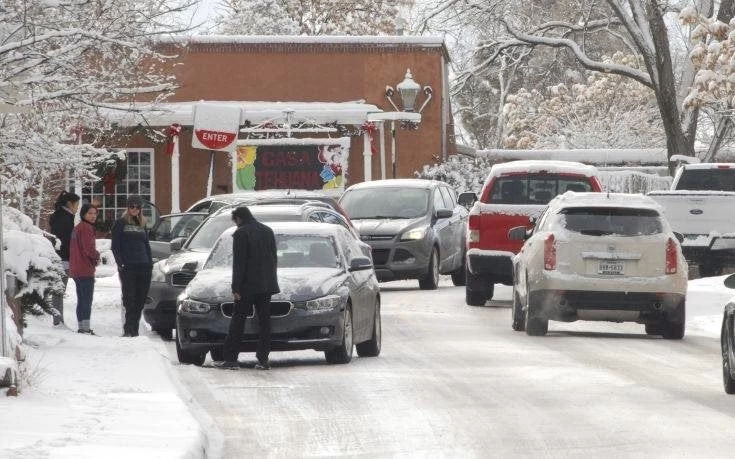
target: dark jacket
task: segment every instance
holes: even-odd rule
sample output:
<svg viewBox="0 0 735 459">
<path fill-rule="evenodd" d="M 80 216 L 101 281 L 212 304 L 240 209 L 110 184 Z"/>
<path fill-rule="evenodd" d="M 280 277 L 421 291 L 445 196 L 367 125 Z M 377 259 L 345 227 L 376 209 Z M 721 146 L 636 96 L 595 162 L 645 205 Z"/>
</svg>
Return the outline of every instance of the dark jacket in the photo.
<svg viewBox="0 0 735 459">
<path fill-rule="evenodd" d="M 118 269 L 124 269 L 128 267 L 139 266 L 152 266 L 152 259 L 150 246 L 146 230 L 138 225 L 128 224 L 124 218 L 120 218 L 113 223 L 111 238 L 111 247 Z"/>
<path fill-rule="evenodd" d="M 244 221 L 233 234 L 233 264 L 232 291 L 241 295 L 262 294 L 272 294 L 280 292 L 277 279 L 277 258 L 275 237 L 271 228 L 255 220 L 249 212 Z"/>
<path fill-rule="evenodd" d="M 58 207 L 50 217 L 49 222 L 50 232 L 61 241 L 60 248 L 57 252 L 62 261 L 69 261 L 70 253 L 70 240 L 72 232 L 74 228 L 74 216 L 70 211 L 63 207 Z"/>
<path fill-rule="evenodd" d="M 83 220 L 73 229 L 71 237 L 69 267 L 69 276 L 73 278 L 94 277 L 95 272 L 95 268 L 99 261 L 100 255 L 96 248 L 95 227 L 91 224 Z"/>
</svg>

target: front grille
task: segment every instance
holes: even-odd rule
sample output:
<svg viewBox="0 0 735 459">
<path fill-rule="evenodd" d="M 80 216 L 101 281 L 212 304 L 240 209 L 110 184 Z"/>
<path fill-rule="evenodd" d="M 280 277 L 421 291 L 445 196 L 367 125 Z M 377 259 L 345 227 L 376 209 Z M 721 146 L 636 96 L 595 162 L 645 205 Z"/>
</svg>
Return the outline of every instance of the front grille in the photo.
<svg viewBox="0 0 735 459">
<path fill-rule="evenodd" d="M 181 271 L 173 273 L 171 279 L 172 285 L 176 286 L 180 286 L 184 287 L 188 285 L 197 273 L 193 272 Z"/>
<path fill-rule="evenodd" d="M 372 253 L 373 261 L 374 265 L 385 265 L 388 261 L 390 254 L 390 249 L 372 249 Z"/>
<path fill-rule="evenodd" d="M 287 316 L 290 312 L 293 306 L 292 302 L 282 301 L 271 301 L 270 316 L 271 318 L 275 318 Z M 233 302 L 221 303 L 220 307 L 222 314 L 226 317 L 231 318 L 233 314 L 234 304 Z M 254 317 L 254 308 L 252 304 L 247 307 L 247 317 L 250 318 Z"/>
<path fill-rule="evenodd" d="M 396 235 L 363 235 L 362 234 L 361 239 L 365 241 L 384 241 L 391 240 L 396 237 L 394 236 Z"/>
</svg>

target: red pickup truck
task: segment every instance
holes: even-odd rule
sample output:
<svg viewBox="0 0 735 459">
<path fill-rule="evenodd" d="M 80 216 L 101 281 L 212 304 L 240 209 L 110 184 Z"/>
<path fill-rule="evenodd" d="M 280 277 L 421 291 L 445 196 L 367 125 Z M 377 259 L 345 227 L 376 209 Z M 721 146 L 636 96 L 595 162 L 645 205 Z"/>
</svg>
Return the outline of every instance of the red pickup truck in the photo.
<svg viewBox="0 0 735 459">
<path fill-rule="evenodd" d="M 463 193 L 458 201 L 463 204 L 474 202 L 469 214 L 466 242 L 466 304 L 479 307 L 493 297 L 495 283 L 513 285 L 512 258 L 521 248 L 523 241 L 508 239 L 508 231 L 515 226 L 532 226 L 534 221 L 543 211 L 552 198 L 567 191 L 585 192 L 602 190 L 595 167 L 576 162 L 535 160 L 524 160 L 497 164 L 492 167 L 483 187 L 479 200 L 474 193 Z"/>
</svg>

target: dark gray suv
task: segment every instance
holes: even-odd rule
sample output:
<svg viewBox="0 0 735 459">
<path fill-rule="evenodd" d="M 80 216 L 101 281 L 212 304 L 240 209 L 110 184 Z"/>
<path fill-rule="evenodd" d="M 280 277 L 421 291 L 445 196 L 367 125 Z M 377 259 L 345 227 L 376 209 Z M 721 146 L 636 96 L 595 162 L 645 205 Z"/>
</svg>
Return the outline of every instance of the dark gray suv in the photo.
<svg viewBox="0 0 735 459">
<path fill-rule="evenodd" d="M 371 246 L 374 265 L 379 281 L 388 281 L 404 279 L 418 279 L 421 289 L 437 289 L 440 274 L 451 274 L 454 285 L 465 285 L 465 237 L 468 212 L 463 206 L 458 205 L 456 193 L 444 182 L 417 179 L 393 179 L 359 183 L 348 188 L 339 201 L 360 233 L 362 240 Z"/>
</svg>

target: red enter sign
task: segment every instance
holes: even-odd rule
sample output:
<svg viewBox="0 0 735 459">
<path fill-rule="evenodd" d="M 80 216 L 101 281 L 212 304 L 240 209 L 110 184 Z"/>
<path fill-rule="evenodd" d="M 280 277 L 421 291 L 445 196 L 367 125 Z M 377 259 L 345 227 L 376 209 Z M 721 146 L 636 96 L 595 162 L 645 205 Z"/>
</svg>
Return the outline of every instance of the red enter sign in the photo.
<svg viewBox="0 0 735 459">
<path fill-rule="evenodd" d="M 237 134 L 233 133 L 204 130 L 195 130 L 195 134 L 198 140 L 209 149 L 221 149 L 225 148 L 235 140 Z"/>
</svg>

